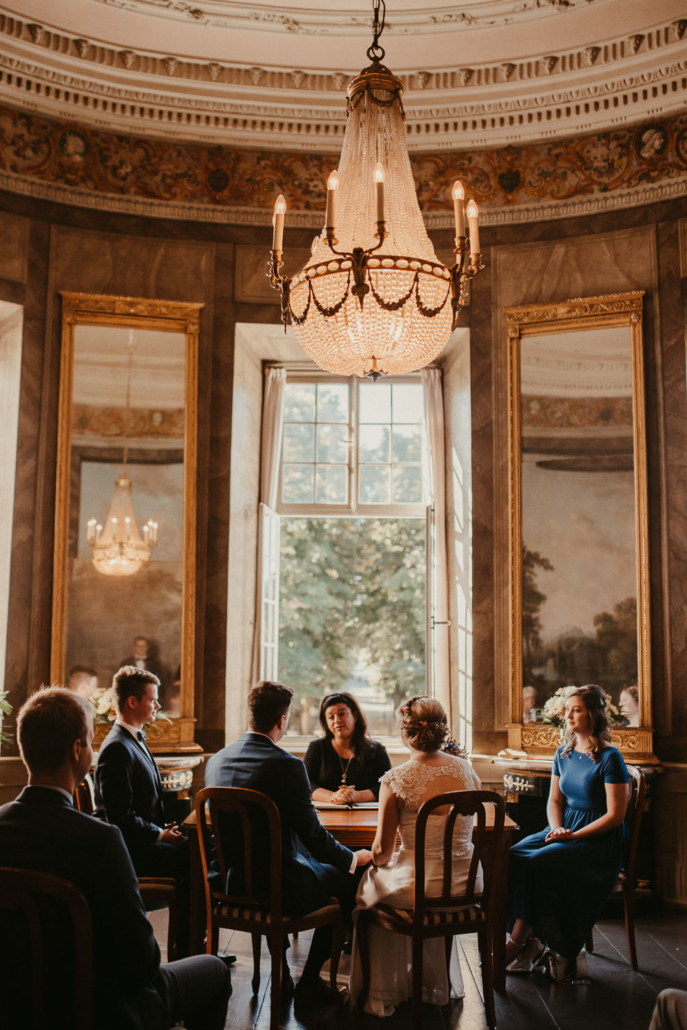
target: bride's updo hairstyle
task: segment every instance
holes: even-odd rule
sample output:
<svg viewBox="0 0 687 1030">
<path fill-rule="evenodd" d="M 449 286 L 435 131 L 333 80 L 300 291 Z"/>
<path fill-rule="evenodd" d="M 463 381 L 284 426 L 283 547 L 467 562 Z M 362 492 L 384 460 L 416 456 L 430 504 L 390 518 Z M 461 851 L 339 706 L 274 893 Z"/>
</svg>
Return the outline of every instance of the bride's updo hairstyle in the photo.
<svg viewBox="0 0 687 1030">
<path fill-rule="evenodd" d="M 449 732 L 447 715 L 439 700 L 425 696 L 417 696 L 402 703 L 397 712 L 400 723 L 401 736 L 412 749 L 424 752 L 433 752 L 440 749 Z"/>
</svg>

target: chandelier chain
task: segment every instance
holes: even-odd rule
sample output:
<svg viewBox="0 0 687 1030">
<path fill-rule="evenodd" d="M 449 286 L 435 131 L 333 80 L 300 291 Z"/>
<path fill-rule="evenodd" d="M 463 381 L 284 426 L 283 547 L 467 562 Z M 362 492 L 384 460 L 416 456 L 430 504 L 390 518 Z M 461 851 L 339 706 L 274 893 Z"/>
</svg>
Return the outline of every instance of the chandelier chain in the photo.
<svg viewBox="0 0 687 1030">
<path fill-rule="evenodd" d="M 130 398 L 131 392 L 131 374 L 134 348 L 133 335 L 133 329 L 129 329 L 127 348 L 128 355 L 127 376 L 126 403 L 126 412 L 124 438 L 123 457 L 123 470 L 125 473 L 127 467 L 129 446 L 131 410 Z"/>
<path fill-rule="evenodd" d="M 367 51 L 367 55 L 370 60 L 374 62 L 381 62 L 385 55 L 385 49 L 378 43 L 385 26 L 385 17 L 386 13 L 385 0 L 373 0 L 372 4 L 373 8 L 373 42 Z"/>
</svg>

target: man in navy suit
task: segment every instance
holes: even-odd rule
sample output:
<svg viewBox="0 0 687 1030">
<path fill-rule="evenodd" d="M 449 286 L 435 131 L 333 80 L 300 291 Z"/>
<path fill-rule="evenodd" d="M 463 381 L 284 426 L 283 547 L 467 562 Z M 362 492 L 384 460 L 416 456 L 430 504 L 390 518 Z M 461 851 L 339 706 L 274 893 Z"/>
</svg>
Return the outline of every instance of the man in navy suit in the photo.
<svg viewBox="0 0 687 1030">
<path fill-rule="evenodd" d="M 338 898 L 345 918 L 352 914 L 360 870 L 371 861 L 371 852 L 364 850 L 354 853 L 340 844 L 321 824 L 311 799 L 311 790 L 304 763 L 277 745 L 287 729 L 293 690 L 277 683 L 263 682 L 251 690 L 248 701 L 251 730 L 211 758 L 206 769 L 205 786 L 241 787 L 258 791 L 270 796 L 279 809 L 282 833 L 282 895 L 283 911 L 293 915 L 305 914 L 329 903 L 332 897 Z M 306 964 L 295 994 L 297 1004 L 315 1006 L 332 1000 L 319 975 L 322 965 L 331 953 L 332 927 L 319 927 L 315 932 Z M 241 894 L 243 877 L 243 848 L 240 826 L 231 815 L 223 823 L 222 838 L 229 869 L 227 892 Z M 252 828 L 253 842 L 253 882 L 255 893 L 268 895 L 270 854 L 266 823 L 256 810 Z"/>
<path fill-rule="evenodd" d="M 228 967 L 214 956 L 199 956 L 161 966 L 159 951 L 139 893 L 136 875 L 119 829 L 75 810 L 71 795 L 91 767 L 93 731 L 91 704 L 62 688 L 49 688 L 36 692 L 18 712 L 17 735 L 22 759 L 29 772 L 29 784 L 15 801 L 0 808 L 0 865 L 52 874 L 73 883 L 89 902 L 93 929 L 94 1001 L 93 1025 L 100 1030 L 166 1030 L 181 1020 L 188 1030 L 223 1030 L 231 987 Z M 70 999 L 73 961 L 64 913 L 49 907 L 42 910 L 46 929 L 55 931 L 48 938 L 45 997 L 49 1005 L 50 1026 L 56 1030 L 69 1030 L 73 1024 Z M 4 921 L 0 941 L 0 1027 L 18 1030 L 26 1025 L 26 988 L 31 989 L 31 967 L 22 933 L 12 933 Z"/>
</svg>

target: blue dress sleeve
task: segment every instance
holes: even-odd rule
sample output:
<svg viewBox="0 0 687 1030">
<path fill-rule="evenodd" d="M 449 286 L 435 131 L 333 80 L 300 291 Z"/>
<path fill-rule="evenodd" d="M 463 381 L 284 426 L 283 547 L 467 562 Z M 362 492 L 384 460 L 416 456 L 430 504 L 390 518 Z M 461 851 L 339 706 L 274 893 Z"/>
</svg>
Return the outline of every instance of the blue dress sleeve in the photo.
<svg viewBox="0 0 687 1030">
<path fill-rule="evenodd" d="M 561 774 L 560 769 L 560 755 L 561 747 L 556 752 L 553 761 L 552 771 L 552 775 L 560 777 Z"/>
<path fill-rule="evenodd" d="M 629 782 L 629 774 L 626 765 L 622 756 L 618 750 L 614 748 L 608 748 L 603 759 L 603 766 L 604 782 L 612 784 L 622 784 Z"/>
</svg>

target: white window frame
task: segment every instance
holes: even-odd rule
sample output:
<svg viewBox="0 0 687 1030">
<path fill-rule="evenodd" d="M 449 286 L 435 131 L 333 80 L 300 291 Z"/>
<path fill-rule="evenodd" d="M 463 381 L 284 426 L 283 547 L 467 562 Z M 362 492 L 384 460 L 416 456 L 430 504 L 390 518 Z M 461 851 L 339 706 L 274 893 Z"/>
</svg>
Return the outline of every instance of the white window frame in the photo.
<svg viewBox="0 0 687 1030">
<path fill-rule="evenodd" d="M 353 515 L 371 517 L 401 517 L 426 518 L 426 505 L 424 499 L 414 504 L 362 504 L 358 502 L 358 388 L 362 381 L 356 377 L 338 377 L 325 373 L 295 371 L 289 373 L 287 369 L 287 385 L 292 383 L 315 384 L 346 384 L 349 389 L 349 420 L 347 429 L 349 453 L 348 468 L 348 494 L 349 500 L 347 504 L 322 504 L 314 501 L 306 504 L 284 503 L 282 493 L 283 471 L 283 456 L 280 464 L 277 512 L 282 515 L 328 517 L 332 516 Z M 384 384 L 421 384 L 420 375 L 407 375 L 402 377 L 389 377 L 384 379 Z"/>
<path fill-rule="evenodd" d="M 423 518 L 426 522 L 427 541 L 426 560 L 426 615 L 427 627 L 425 649 L 426 677 L 426 693 L 434 695 L 432 650 L 434 637 L 434 573 L 432 535 L 435 531 L 432 505 L 427 506 L 424 499 L 416 504 L 369 505 L 357 503 L 358 434 L 357 429 L 359 379 L 333 376 L 315 371 L 287 370 L 287 382 L 346 384 L 349 388 L 349 420 L 347 429 L 349 441 L 349 505 L 332 505 L 313 502 L 308 504 L 285 504 L 282 499 L 282 461 L 280 461 L 278 502 L 276 511 L 260 504 L 260 526 L 257 611 L 259 651 L 259 679 L 277 678 L 278 668 L 279 620 L 279 561 L 274 571 L 274 541 L 279 542 L 280 517 L 303 516 L 322 518 L 349 516 L 408 518 Z M 271 622 L 274 639 L 268 639 L 264 617 L 265 605 L 271 603 L 271 599 L 265 596 L 270 582 L 274 585 L 276 575 L 276 606 Z M 284 736 L 280 745 L 287 750 L 299 753 L 306 750 L 313 736 L 294 734 Z M 390 753 L 408 753 L 398 736 L 378 736 Z M 385 383 L 422 384 L 419 374 L 385 379 Z M 422 423 L 423 447 L 427 446 Z"/>
</svg>

